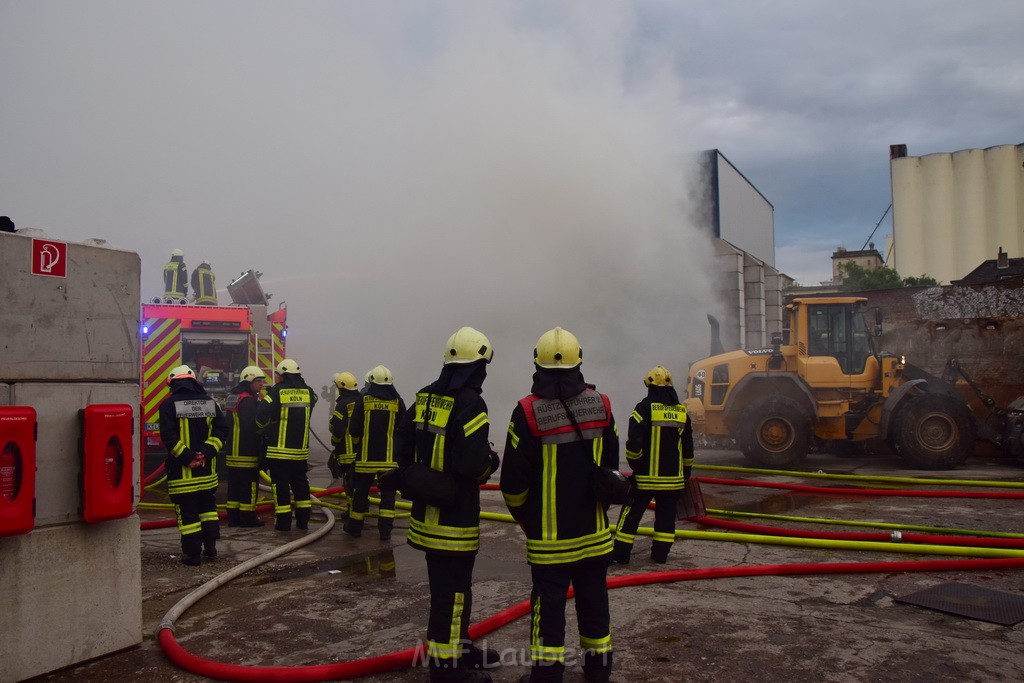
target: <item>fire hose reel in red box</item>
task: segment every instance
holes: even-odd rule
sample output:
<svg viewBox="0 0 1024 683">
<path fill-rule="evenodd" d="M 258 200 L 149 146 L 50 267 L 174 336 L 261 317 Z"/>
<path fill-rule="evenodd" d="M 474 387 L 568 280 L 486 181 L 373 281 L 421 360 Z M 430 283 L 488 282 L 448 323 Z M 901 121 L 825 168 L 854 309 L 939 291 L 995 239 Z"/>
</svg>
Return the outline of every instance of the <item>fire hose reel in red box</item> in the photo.
<svg viewBox="0 0 1024 683">
<path fill-rule="evenodd" d="M 125 404 L 98 404 L 88 406 L 80 411 L 82 432 L 82 482 L 83 520 L 89 524 L 127 517 L 134 512 L 134 499 L 133 470 L 134 422 L 132 406 Z"/>
<path fill-rule="evenodd" d="M 37 426 L 35 410 L 31 407 L 15 406 L 1 406 L 0 411 L 0 537 L 26 534 L 34 529 L 35 513 L 35 480 L 36 468 L 35 459 Z"/>
</svg>

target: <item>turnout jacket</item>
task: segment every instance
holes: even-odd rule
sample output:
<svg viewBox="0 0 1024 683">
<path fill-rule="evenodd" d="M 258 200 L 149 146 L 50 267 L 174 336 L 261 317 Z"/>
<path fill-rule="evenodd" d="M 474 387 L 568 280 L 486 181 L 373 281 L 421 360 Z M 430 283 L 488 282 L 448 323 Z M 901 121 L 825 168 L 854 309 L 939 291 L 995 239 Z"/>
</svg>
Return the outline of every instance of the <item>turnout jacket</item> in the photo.
<svg viewBox="0 0 1024 683">
<path fill-rule="evenodd" d="M 183 298 L 187 296 L 188 288 L 187 269 L 182 256 L 172 256 L 170 261 L 164 267 L 164 296 L 170 298 Z"/>
<path fill-rule="evenodd" d="M 589 385 L 582 391 L 565 399 L 538 396 L 536 380 L 534 393 L 519 401 L 512 414 L 507 434 L 500 479 L 504 500 L 510 512 L 527 534 L 527 562 L 536 565 L 565 565 L 608 555 L 613 548 L 606 509 L 596 498 L 590 481 L 595 465 L 618 470 L 618 439 L 609 399 Z M 567 416 L 564 405 L 573 413 L 576 424 Z"/>
<path fill-rule="evenodd" d="M 356 453 L 354 467 L 355 473 L 372 473 L 386 471 L 397 467 L 395 448 L 395 437 L 400 417 L 406 412 L 406 407 L 394 386 L 370 384 L 366 393 L 358 397 L 354 404 L 348 431 L 355 445 Z"/>
<path fill-rule="evenodd" d="M 199 305 L 216 305 L 218 302 L 216 293 L 215 276 L 208 262 L 204 262 L 192 272 L 191 283 L 195 298 L 195 303 Z"/>
<path fill-rule="evenodd" d="M 340 464 L 345 465 L 352 464 L 356 459 L 355 447 L 348 429 L 355 403 L 360 397 L 358 391 L 351 389 L 340 389 L 329 423 L 329 427 L 333 449 L 332 454 Z"/>
<path fill-rule="evenodd" d="M 263 429 L 267 439 L 267 458 L 272 459 L 301 461 L 308 461 L 309 447 L 309 426 L 311 412 L 317 401 L 316 393 L 307 385 L 299 374 L 288 373 L 283 375 L 282 379 L 267 391 L 266 395 L 257 407 L 256 426 Z"/>
<path fill-rule="evenodd" d="M 258 468 L 260 457 L 264 454 L 265 444 L 256 424 L 256 416 L 260 395 L 251 391 L 251 382 L 242 382 L 232 389 L 226 401 L 224 409 L 230 423 L 230 435 L 226 457 L 226 463 L 228 467 Z"/>
<path fill-rule="evenodd" d="M 407 542 L 412 547 L 428 552 L 451 554 L 475 554 L 479 548 L 480 483 L 486 481 L 497 466 L 497 457 L 492 458 L 489 437 L 489 423 L 486 404 L 478 388 L 464 387 L 451 391 L 429 385 L 416 394 L 416 403 L 404 414 L 399 431 L 399 460 L 404 469 L 416 461 L 450 477 L 455 489 L 454 500 L 440 508 L 418 500 L 413 501 Z"/>
<path fill-rule="evenodd" d="M 165 464 L 169 495 L 194 493 L 217 488 L 218 482 L 216 458 L 229 434 L 228 424 L 221 409 L 196 380 L 186 378 L 173 380 L 170 384 L 171 393 L 161 404 L 159 410 L 159 426 L 161 439 L 167 450 Z M 198 451 L 205 455 L 205 465 L 193 469 L 188 466 Z"/>
<path fill-rule="evenodd" d="M 636 487 L 641 490 L 679 490 L 685 487 L 685 479 L 689 476 L 694 457 L 692 429 L 685 407 L 680 403 L 674 390 L 670 387 L 657 387 L 651 386 L 647 397 L 638 403 L 630 416 L 626 446 L 626 457 L 633 471 Z"/>
</svg>

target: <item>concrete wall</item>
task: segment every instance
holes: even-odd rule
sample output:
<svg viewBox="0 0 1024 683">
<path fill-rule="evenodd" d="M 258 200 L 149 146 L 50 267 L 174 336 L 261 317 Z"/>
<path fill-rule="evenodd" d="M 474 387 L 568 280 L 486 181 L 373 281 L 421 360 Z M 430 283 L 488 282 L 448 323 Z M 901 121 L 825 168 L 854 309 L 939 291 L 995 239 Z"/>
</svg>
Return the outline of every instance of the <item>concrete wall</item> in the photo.
<svg viewBox="0 0 1024 683">
<path fill-rule="evenodd" d="M 139 432 L 139 292 L 140 262 L 137 254 L 94 246 L 68 244 L 67 277 L 58 278 L 32 274 L 32 237 L 4 232 L 0 236 L 0 271 L 5 299 L 3 324 L 0 328 L 0 404 L 33 406 L 38 422 L 35 529 L 29 533 L 0 539 L 0 682 L 22 680 L 138 644 L 142 637 L 140 536 L 138 515 L 91 525 L 82 522 L 78 411 L 90 404 L 123 403 L 133 406 L 136 436 Z M 139 457 L 136 440 L 131 480 L 139 482 Z"/>
</svg>

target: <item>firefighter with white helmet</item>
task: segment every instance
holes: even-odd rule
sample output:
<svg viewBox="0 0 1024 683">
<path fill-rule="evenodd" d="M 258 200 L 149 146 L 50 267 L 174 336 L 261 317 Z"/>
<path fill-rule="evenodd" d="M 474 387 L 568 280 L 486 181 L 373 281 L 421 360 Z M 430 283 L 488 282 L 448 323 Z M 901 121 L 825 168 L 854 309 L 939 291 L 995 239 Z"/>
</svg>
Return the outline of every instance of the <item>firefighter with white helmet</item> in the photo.
<svg viewBox="0 0 1024 683">
<path fill-rule="evenodd" d="M 306 531 L 311 514 L 311 499 L 307 473 L 309 449 L 310 418 L 318 396 L 304 381 L 298 364 L 295 360 L 286 358 L 279 363 L 275 371 L 281 379 L 268 390 L 257 408 L 256 426 L 264 430 L 267 440 L 267 457 L 275 502 L 276 531 L 290 531 L 292 522 L 292 499 L 295 507 L 295 522 L 298 529 Z"/>
<path fill-rule="evenodd" d="M 183 364 L 171 370 L 168 379 L 170 394 L 161 404 L 159 410 L 160 435 L 167 452 L 166 465 L 168 493 L 175 508 L 181 540 L 183 565 L 200 565 L 201 553 L 212 559 L 217 556 L 216 541 L 219 536 L 219 521 L 215 497 L 218 481 L 216 458 L 229 434 L 228 425 L 220 408 L 197 381 L 193 370 Z"/>
<path fill-rule="evenodd" d="M 332 450 L 328 462 L 332 475 L 343 480 L 346 495 L 351 501 L 351 477 L 353 464 L 355 460 L 355 448 L 348 430 L 355 402 L 359 395 L 356 378 L 350 371 L 336 373 L 332 378 L 338 390 L 338 394 L 329 424 L 329 430 L 331 434 Z"/>
<path fill-rule="evenodd" d="M 400 417 L 405 413 L 405 404 L 393 385 L 392 372 L 382 364 L 368 371 L 365 392 L 354 403 L 348 430 L 355 446 L 355 455 L 352 479 L 352 498 L 348 517 L 343 527 L 345 533 L 360 538 L 369 507 L 368 498 L 370 488 L 377 477 L 397 467 L 395 455 L 395 435 Z M 390 539 L 395 516 L 395 490 L 380 492 L 378 531 L 381 541 Z"/>
<path fill-rule="evenodd" d="M 630 499 L 622 509 L 614 546 L 614 562 L 628 564 L 637 529 L 652 499 L 656 504 L 653 541 L 650 556 L 655 563 L 665 563 L 675 537 L 676 505 L 692 469 L 694 455 L 692 426 L 674 388 L 671 373 L 660 364 L 647 372 L 644 379 L 648 395 L 636 405 L 630 417 L 626 447 L 626 457 L 633 471 L 634 486 Z"/>
<path fill-rule="evenodd" d="M 230 391 L 224 407 L 231 424 L 231 433 L 226 454 L 227 476 L 228 481 L 226 506 L 228 526 L 257 527 L 264 525 L 256 513 L 260 461 L 265 454 L 266 445 L 256 425 L 256 414 L 266 379 L 265 373 L 258 366 L 248 366 L 241 371 L 239 383 Z"/>
<path fill-rule="evenodd" d="M 174 249 L 171 254 L 170 260 L 164 267 L 164 293 L 163 297 L 165 303 L 177 303 L 182 301 L 187 297 L 188 291 L 187 267 L 184 262 L 183 253 L 180 249 Z"/>
<path fill-rule="evenodd" d="M 431 599 L 427 630 L 430 681 L 491 681 L 490 675 L 475 669 L 500 665 L 498 652 L 473 646 L 468 635 L 472 604 L 472 574 L 479 547 L 480 486 L 499 467 L 498 455 L 490 448 L 488 409 L 482 395 L 482 385 L 494 351 L 486 335 L 471 327 L 463 327 L 452 334 L 444 348 L 443 365 L 438 379 L 417 392 L 416 404 L 405 413 L 399 434 L 400 486 L 404 496 L 413 500 L 407 544 L 426 553 Z"/>
<path fill-rule="evenodd" d="M 531 670 L 522 681 L 562 681 L 565 667 L 565 605 L 567 588 L 573 586 L 584 676 L 587 681 L 609 681 L 612 663 L 609 606 L 606 579 L 612 545 L 606 502 L 599 497 L 599 482 L 617 473 L 619 443 L 609 398 L 585 382 L 581 372 L 582 348 L 573 334 L 557 326 L 540 337 L 534 350 L 535 370 L 531 395 L 520 400 L 513 411 L 507 433 L 500 480 L 502 493 L 507 507 L 526 534 L 527 556 L 533 578 L 530 650 Z"/>
</svg>

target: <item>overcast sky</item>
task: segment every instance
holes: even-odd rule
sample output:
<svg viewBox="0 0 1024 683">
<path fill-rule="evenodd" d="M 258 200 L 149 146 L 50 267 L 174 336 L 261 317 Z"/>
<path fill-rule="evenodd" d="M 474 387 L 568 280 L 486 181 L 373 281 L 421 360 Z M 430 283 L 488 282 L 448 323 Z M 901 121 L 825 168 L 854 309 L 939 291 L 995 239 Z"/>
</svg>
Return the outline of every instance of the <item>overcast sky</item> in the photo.
<svg viewBox="0 0 1024 683">
<path fill-rule="evenodd" d="M 828 279 L 835 247 L 861 248 L 890 202 L 888 145 L 903 142 L 913 155 L 1024 142 L 1024 2 L 1017 0 L 614 2 L 308 2 L 214 1 L 191 2 L 0 0 L 0 214 L 69 242 L 97 236 L 142 256 L 144 299 L 161 293 L 160 271 L 173 248 L 183 249 L 190 269 L 205 257 L 213 263 L 221 286 L 248 267 L 264 271 L 264 287 L 289 308 L 291 350 L 317 388 L 337 369 L 363 373 L 378 362 L 391 366 L 405 398 L 434 377 L 444 339 L 461 324 L 475 325 L 491 336 L 497 351 L 491 382 L 501 415 L 528 389 L 533 342 L 556 323 L 576 332 L 584 344 L 586 377 L 611 390 L 622 420 L 643 392 L 638 378 L 655 362 L 685 376 L 686 363 L 706 354 L 710 259 L 689 218 L 689 160 L 695 151 L 717 147 L 775 206 L 777 265 L 804 285 Z M 881 249 L 891 224 L 886 219 L 873 238 Z"/>
</svg>

